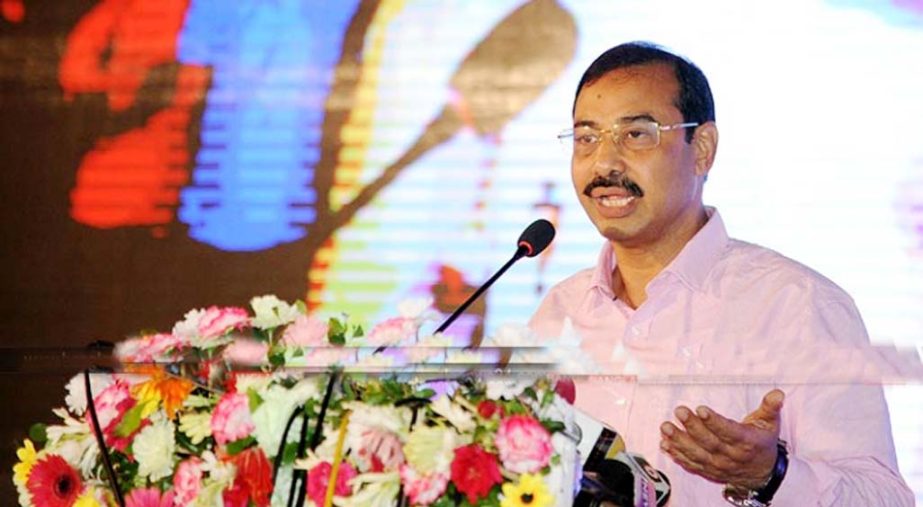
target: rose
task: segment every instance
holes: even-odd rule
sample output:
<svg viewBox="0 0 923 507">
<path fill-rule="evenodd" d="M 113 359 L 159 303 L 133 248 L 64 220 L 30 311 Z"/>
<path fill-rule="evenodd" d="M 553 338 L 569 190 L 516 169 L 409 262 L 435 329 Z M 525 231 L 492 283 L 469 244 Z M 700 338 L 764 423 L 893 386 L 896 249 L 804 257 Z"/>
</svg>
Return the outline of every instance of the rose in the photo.
<svg viewBox="0 0 923 507">
<path fill-rule="evenodd" d="M 223 445 L 250 435 L 255 427 L 249 409 L 249 399 L 244 393 L 230 392 L 224 394 L 214 409 L 210 423 L 213 434 L 217 443 Z"/>
<path fill-rule="evenodd" d="M 469 503 L 476 504 L 478 499 L 486 496 L 493 486 L 502 482 L 502 478 L 496 456 L 486 451 L 476 443 L 460 447 L 455 450 L 455 457 L 451 465 L 451 479 L 458 491 L 466 495 Z"/>
<path fill-rule="evenodd" d="M 498 429 L 495 440 L 503 466 L 513 472 L 518 473 L 534 473 L 548 464 L 553 451 L 550 433 L 534 418 L 524 415 L 513 415 L 502 420 Z"/>
</svg>

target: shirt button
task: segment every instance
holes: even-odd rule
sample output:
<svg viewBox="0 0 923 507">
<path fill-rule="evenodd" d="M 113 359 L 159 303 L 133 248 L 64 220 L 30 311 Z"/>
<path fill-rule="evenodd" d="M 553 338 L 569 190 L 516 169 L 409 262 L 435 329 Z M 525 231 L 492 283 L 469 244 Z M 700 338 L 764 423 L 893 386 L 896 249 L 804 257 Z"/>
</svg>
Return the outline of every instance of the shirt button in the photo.
<svg viewBox="0 0 923 507">
<path fill-rule="evenodd" d="M 641 335 L 642 333 L 640 329 L 636 326 L 631 326 L 630 331 L 633 336 L 637 337 Z"/>
</svg>

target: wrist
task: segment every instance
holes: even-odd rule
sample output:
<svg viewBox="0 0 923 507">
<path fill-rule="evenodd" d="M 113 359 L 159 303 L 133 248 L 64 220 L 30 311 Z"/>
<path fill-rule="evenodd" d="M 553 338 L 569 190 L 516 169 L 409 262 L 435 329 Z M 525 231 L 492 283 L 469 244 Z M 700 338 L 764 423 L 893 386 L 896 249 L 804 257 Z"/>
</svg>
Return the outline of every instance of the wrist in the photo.
<svg viewBox="0 0 923 507">
<path fill-rule="evenodd" d="M 740 507 L 768 507 L 786 474 L 788 466 L 788 454 L 785 442 L 780 440 L 777 444 L 777 453 L 774 465 L 767 480 L 760 486 L 756 488 L 749 488 L 727 484 L 722 497 L 731 504 Z"/>
</svg>

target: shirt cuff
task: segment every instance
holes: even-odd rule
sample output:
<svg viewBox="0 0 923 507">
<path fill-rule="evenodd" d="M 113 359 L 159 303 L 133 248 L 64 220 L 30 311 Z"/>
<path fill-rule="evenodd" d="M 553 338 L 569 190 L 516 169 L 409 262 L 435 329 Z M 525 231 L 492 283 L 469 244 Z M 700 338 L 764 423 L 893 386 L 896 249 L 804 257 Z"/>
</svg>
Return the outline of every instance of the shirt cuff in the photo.
<svg viewBox="0 0 923 507">
<path fill-rule="evenodd" d="M 816 505 L 818 490 L 818 479 L 809 464 L 790 453 L 787 472 L 771 503 L 773 507 L 803 506 Z"/>
</svg>

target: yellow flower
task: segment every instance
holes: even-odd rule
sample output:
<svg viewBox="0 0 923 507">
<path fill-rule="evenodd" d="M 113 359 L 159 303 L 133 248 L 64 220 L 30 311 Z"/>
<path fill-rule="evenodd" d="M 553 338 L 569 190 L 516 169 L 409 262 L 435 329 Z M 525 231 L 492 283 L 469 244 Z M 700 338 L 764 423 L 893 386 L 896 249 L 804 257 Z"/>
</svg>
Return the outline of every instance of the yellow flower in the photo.
<svg viewBox="0 0 923 507">
<path fill-rule="evenodd" d="M 502 488 L 501 507 L 548 507 L 552 506 L 554 502 L 554 498 L 550 493 L 541 476 L 537 474 L 530 474 L 526 473 L 521 475 L 518 483 L 503 483 Z"/>
<path fill-rule="evenodd" d="M 139 367 L 138 372 L 150 375 L 150 379 L 133 387 L 131 392 L 141 405 L 146 405 L 141 415 L 146 418 L 154 412 L 162 402 L 168 417 L 171 421 L 175 416 L 177 411 L 195 387 L 193 383 L 185 379 L 170 377 L 161 369 L 154 367 Z"/>
<path fill-rule="evenodd" d="M 76 500 L 72 507 L 104 507 L 99 501 L 96 497 L 94 488 L 88 487 Z"/>
<path fill-rule="evenodd" d="M 37 452 L 31 440 L 25 438 L 24 446 L 18 449 L 16 453 L 20 463 L 15 464 L 13 468 L 14 474 L 14 483 L 19 486 L 25 486 L 32 468 L 37 460 Z"/>
</svg>

